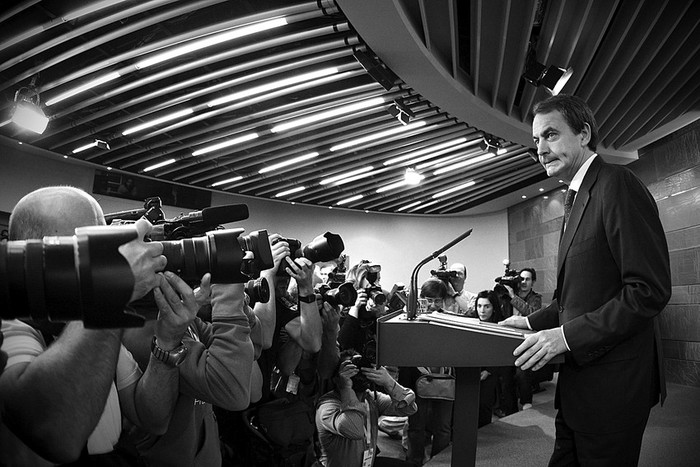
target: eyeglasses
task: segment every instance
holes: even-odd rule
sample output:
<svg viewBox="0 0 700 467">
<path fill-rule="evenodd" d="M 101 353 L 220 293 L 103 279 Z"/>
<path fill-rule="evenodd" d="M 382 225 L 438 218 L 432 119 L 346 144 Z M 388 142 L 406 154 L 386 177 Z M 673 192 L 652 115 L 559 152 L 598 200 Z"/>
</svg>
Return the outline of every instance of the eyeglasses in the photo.
<svg viewBox="0 0 700 467">
<path fill-rule="evenodd" d="M 429 304 L 442 304 L 444 301 L 444 299 L 440 298 L 425 298 L 426 302 Z"/>
</svg>

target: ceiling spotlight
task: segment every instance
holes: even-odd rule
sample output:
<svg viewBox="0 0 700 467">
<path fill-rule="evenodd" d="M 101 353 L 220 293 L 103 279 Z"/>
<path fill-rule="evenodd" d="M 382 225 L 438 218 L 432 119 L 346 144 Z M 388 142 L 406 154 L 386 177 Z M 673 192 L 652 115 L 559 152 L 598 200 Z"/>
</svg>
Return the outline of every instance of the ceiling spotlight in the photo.
<svg viewBox="0 0 700 467">
<path fill-rule="evenodd" d="M 110 144 L 103 140 L 95 139 L 93 142 L 79 147 L 73 150 L 72 153 L 75 154 L 89 149 L 95 147 L 102 150 L 110 150 Z"/>
<path fill-rule="evenodd" d="M 407 125 L 415 115 L 413 111 L 408 107 L 403 99 L 397 99 L 387 108 L 387 112 L 394 117 L 403 125 Z"/>
<path fill-rule="evenodd" d="M 404 177 L 406 185 L 418 185 L 425 177 L 412 168 L 407 168 Z"/>
<path fill-rule="evenodd" d="M 384 89 L 388 91 L 392 89 L 397 78 L 397 76 L 387 67 L 376 58 L 365 52 L 357 49 L 353 54 L 354 57 L 371 77 L 381 85 Z"/>
<path fill-rule="evenodd" d="M 20 126 L 35 133 L 42 134 L 48 126 L 49 118 L 46 116 L 41 108 L 39 93 L 33 86 L 34 80 L 33 79 L 29 87 L 20 88 L 15 94 L 14 99 L 14 106 L 11 121 Z"/>
<path fill-rule="evenodd" d="M 494 135 L 485 134 L 482 140 L 479 144 L 479 148 L 483 151 L 492 153 L 496 155 L 501 147 L 501 143 L 499 139 L 493 136 Z"/>
<path fill-rule="evenodd" d="M 533 48 L 531 47 L 526 61 L 525 70 L 522 76 L 524 80 L 536 87 L 543 86 L 552 95 L 558 95 L 571 77 L 574 69 L 570 67 L 566 69 L 556 66 L 547 66 L 537 61 Z"/>
</svg>

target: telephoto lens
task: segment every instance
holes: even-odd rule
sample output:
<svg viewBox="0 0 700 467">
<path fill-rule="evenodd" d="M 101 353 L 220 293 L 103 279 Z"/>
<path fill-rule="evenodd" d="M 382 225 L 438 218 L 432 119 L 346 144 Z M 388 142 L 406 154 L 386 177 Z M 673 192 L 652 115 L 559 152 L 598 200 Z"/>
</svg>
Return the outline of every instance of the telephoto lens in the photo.
<svg viewBox="0 0 700 467">
<path fill-rule="evenodd" d="M 269 282 L 263 277 L 255 279 L 252 279 L 245 283 L 245 292 L 249 299 L 249 306 L 252 307 L 257 303 L 268 303 L 270 296 Z"/>
<path fill-rule="evenodd" d="M 167 264 L 165 270 L 174 272 L 187 282 L 199 281 L 206 272 L 211 273 L 211 283 L 245 283 L 251 279 L 256 278 L 262 270 L 273 268 L 274 264 L 266 230 L 256 231 L 247 236 L 243 236 L 244 229 L 238 229 L 225 229 L 208 232 L 203 236 L 170 241 L 163 241 L 163 254 L 167 259 Z"/>
<path fill-rule="evenodd" d="M 119 246 L 137 238 L 136 226 L 111 227 L 107 226 L 77 227 L 74 236 L 49 236 L 39 239 L 10 241 L 0 245 L 0 316 L 4 319 L 27 318 L 60 322 L 82 320 L 87 328 L 129 327 L 141 326 L 144 321 L 142 317 L 123 312 L 133 293 L 134 279 L 129 263 L 118 250 Z"/>
<path fill-rule="evenodd" d="M 327 284 L 321 284 L 316 289 L 317 293 L 321 294 L 323 301 L 328 303 L 332 306 L 338 306 L 349 307 L 355 304 L 357 297 L 357 293 L 352 282 L 345 282 L 334 288 Z"/>
</svg>

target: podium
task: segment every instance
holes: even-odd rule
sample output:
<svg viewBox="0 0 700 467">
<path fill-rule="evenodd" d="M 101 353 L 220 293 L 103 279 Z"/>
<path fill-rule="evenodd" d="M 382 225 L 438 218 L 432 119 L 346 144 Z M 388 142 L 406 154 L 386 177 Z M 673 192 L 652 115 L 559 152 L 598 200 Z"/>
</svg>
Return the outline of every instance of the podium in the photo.
<svg viewBox="0 0 700 467">
<path fill-rule="evenodd" d="M 513 351 L 532 331 L 505 327 L 490 323 L 482 323 L 477 319 L 443 313 L 433 313 L 419 316 L 417 320 L 408 321 L 405 313 L 399 311 L 378 319 L 377 330 L 377 362 L 382 365 L 409 366 L 455 366 L 456 384 L 453 424 L 453 441 L 451 465 L 455 467 L 475 466 L 477 437 L 480 378 L 480 367 L 514 365 Z M 561 354 L 549 362 L 555 363 L 564 362 Z"/>
</svg>

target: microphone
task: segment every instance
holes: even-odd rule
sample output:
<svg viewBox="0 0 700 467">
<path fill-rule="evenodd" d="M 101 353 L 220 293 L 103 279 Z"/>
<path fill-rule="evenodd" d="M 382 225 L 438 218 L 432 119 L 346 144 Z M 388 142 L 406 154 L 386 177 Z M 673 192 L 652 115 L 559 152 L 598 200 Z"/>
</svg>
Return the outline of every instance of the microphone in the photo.
<svg viewBox="0 0 700 467">
<path fill-rule="evenodd" d="M 469 229 L 469 230 L 433 253 L 421 261 L 413 270 L 411 277 L 407 315 L 407 320 L 415 320 L 417 315 L 417 308 L 418 302 L 417 298 L 418 292 L 418 273 L 420 268 L 428 262 L 434 259 L 456 244 L 470 235 L 473 229 Z"/>
<path fill-rule="evenodd" d="M 147 210 L 143 208 L 139 209 L 122 211 L 106 214 L 104 216 L 105 221 L 107 225 L 111 224 L 113 220 L 117 219 L 126 220 L 137 220 L 146 214 Z"/>
<path fill-rule="evenodd" d="M 205 208 L 199 211 L 191 212 L 187 214 L 182 214 L 169 222 L 178 222 L 194 224 L 217 225 L 248 219 L 249 215 L 248 207 L 245 203 L 228 205 Z"/>
</svg>

